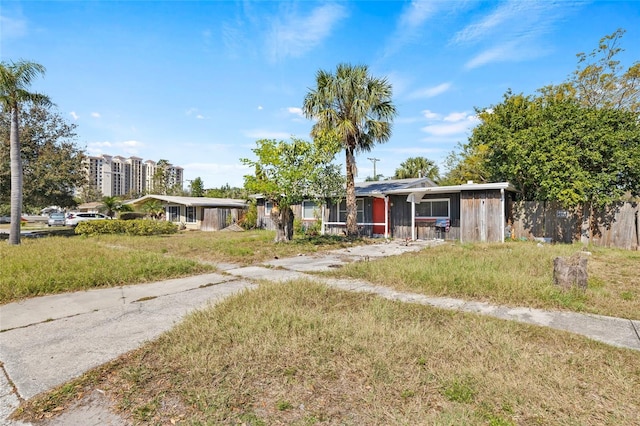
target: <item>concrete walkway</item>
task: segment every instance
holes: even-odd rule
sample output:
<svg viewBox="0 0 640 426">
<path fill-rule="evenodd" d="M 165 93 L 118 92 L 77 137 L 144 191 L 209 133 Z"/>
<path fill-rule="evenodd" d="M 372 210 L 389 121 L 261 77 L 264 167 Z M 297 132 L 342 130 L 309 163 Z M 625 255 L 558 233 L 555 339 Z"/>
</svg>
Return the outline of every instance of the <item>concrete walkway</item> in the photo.
<svg viewBox="0 0 640 426">
<path fill-rule="evenodd" d="M 155 338 L 181 320 L 187 313 L 217 303 L 232 294 L 256 288 L 255 280 L 284 281 L 306 277 L 339 289 L 374 293 L 389 299 L 475 313 L 573 332 L 611 345 L 640 351 L 640 321 L 566 312 L 553 312 L 527 308 L 512 308 L 448 298 L 438 298 L 399 292 L 358 280 L 332 279 L 307 275 L 308 272 L 329 270 L 354 261 L 363 261 L 420 250 L 435 242 L 418 241 L 408 244 L 395 242 L 342 249 L 318 255 L 273 260 L 261 266 L 239 267 L 225 264 L 226 272 L 202 275 L 147 284 L 56 295 L 29 299 L 0 307 L 0 363 L 0 425 L 21 425 L 4 419 L 24 400 L 62 384 Z M 47 425 L 87 425 L 118 424 L 117 420 L 90 415 L 81 411 L 75 413 L 80 419 L 63 421 L 61 416 Z"/>
</svg>

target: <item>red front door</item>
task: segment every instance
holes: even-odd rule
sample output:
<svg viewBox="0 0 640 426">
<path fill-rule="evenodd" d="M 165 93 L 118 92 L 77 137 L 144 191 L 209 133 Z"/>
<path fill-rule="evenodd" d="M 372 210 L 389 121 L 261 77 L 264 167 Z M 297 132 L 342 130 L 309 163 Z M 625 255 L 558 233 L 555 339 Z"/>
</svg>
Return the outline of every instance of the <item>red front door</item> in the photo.
<svg viewBox="0 0 640 426">
<path fill-rule="evenodd" d="M 385 228 L 384 224 L 385 220 L 385 200 L 382 198 L 373 198 L 373 222 L 382 224 L 380 225 L 373 225 L 373 234 L 378 234 L 383 235 L 385 232 Z"/>
</svg>

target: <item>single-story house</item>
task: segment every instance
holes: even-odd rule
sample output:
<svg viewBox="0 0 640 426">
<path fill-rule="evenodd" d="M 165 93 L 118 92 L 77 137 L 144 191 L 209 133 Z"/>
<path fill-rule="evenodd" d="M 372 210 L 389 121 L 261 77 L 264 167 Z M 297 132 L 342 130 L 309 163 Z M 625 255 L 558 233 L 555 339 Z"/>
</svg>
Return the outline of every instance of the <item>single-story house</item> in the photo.
<svg viewBox="0 0 640 426">
<path fill-rule="evenodd" d="M 191 197 L 158 195 L 150 194 L 126 203 L 133 205 L 135 210 L 139 210 L 143 204 L 152 200 L 156 200 L 161 202 L 164 209 L 164 219 L 172 222 L 184 224 L 187 229 L 192 229 L 206 231 L 214 231 L 222 229 L 239 220 L 246 212 L 248 205 L 246 201 L 237 199 L 200 197 Z"/>
<path fill-rule="evenodd" d="M 506 227 L 510 220 L 512 200 L 516 189 L 508 182 L 478 184 L 471 182 L 462 185 L 446 186 L 438 186 L 428 178 L 418 178 L 356 183 L 357 222 L 360 234 L 364 236 L 409 239 L 431 239 L 435 238 L 468 242 L 475 241 L 503 241 Z M 305 223 L 321 220 L 321 233 L 343 233 L 346 227 L 346 203 L 344 199 L 338 203 L 318 205 L 312 201 L 305 201 L 301 204 L 293 207 L 294 215 Z M 270 218 L 271 204 L 266 200 L 258 196 L 257 200 L 259 225 L 269 229 L 273 228 Z"/>
</svg>

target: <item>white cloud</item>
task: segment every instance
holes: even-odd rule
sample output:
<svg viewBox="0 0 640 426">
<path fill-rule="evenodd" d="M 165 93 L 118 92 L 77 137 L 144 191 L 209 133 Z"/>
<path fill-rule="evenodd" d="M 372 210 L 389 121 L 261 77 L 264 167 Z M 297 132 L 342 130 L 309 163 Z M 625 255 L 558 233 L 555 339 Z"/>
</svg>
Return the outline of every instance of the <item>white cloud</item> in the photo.
<svg viewBox="0 0 640 426">
<path fill-rule="evenodd" d="M 479 123 L 479 119 L 474 115 L 466 113 L 450 113 L 441 122 L 423 127 L 421 130 L 431 136 L 442 136 L 465 135 L 474 127 Z"/>
<path fill-rule="evenodd" d="M 91 155 L 99 155 L 103 154 L 112 155 L 137 155 L 140 151 L 140 149 L 144 148 L 145 144 L 139 141 L 133 140 L 126 141 L 114 142 L 109 141 L 93 142 L 88 143 L 87 148 L 87 152 Z"/>
<path fill-rule="evenodd" d="M 424 110 L 422 113 L 425 118 L 429 120 L 439 120 L 441 119 L 441 115 L 437 113 L 433 112 L 429 110 Z"/>
<path fill-rule="evenodd" d="M 447 92 L 452 86 L 452 84 L 448 82 L 435 86 L 416 90 L 408 96 L 410 99 L 429 98 L 434 97 L 443 93 Z"/>
<path fill-rule="evenodd" d="M 185 176 L 185 180 L 192 180 L 199 176 L 202 180 L 205 188 L 210 188 L 219 187 L 223 185 L 228 184 L 233 187 L 242 187 L 244 181 L 243 176 L 252 172 L 251 167 L 236 163 L 232 164 L 216 163 L 188 163 L 183 165 Z"/>
<path fill-rule="evenodd" d="M 259 110 L 263 110 L 263 106 L 260 105 L 256 108 Z"/>
<path fill-rule="evenodd" d="M 302 109 L 298 107 L 288 107 L 287 109 L 288 113 L 295 115 L 299 117 L 304 118 L 304 115 Z"/>
<path fill-rule="evenodd" d="M 27 33 L 27 24 L 25 20 L 19 19 L 13 19 L 3 15 L 0 15 L 0 28 L 2 28 L 2 39 L 19 38 L 25 36 Z"/>
<path fill-rule="evenodd" d="M 452 112 L 443 118 L 443 121 L 450 122 L 457 122 L 469 119 L 473 119 L 470 117 L 474 117 L 465 112 Z"/>
<path fill-rule="evenodd" d="M 294 13 L 290 13 L 280 19 L 273 21 L 267 40 L 267 51 L 271 60 L 276 61 L 288 57 L 300 57 L 320 44 L 330 36 L 335 25 L 347 16 L 346 8 L 339 4 L 326 4 L 314 9 L 308 16 L 300 16 Z"/>
<path fill-rule="evenodd" d="M 93 118 L 100 118 L 101 116 L 101 114 L 97 112 L 92 112 L 91 115 Z"/>
<path fill-rule="evenodd" d="M 469 45 L 484 44 L 482 51 L 467 62 L 464 68 L 472 69 L 494 62 L 518 61 L 534 59 L 546 53 L 546 49 L 542 48 L 538 40 L 542 36 L 549 33 L 557 23 L 561 24 L 566 14 L 570 13 L 575 8 L 580 7 L 580 2 L 523 1 L 511 0 L 498 4 L 492 11 L 455 34 L 449 43 L 453 45 Z"/>
<path fill-rule="evenodd" d="M 436 3 L 420 0 L 414 0 L 405 9 L 399 18 L 398 24 L 399 28 L 407 28 L 410 30 L 414 29 L 420 26 L 432 16 L 434 15 L 437 9 Z"/>
<path fill-rule="evenodd" d="M 75 121 L 76 121 L 80 118 L 79 117 L 75 111 L 72 111 L 69 113 L 74 120 Z"/>
</svg>

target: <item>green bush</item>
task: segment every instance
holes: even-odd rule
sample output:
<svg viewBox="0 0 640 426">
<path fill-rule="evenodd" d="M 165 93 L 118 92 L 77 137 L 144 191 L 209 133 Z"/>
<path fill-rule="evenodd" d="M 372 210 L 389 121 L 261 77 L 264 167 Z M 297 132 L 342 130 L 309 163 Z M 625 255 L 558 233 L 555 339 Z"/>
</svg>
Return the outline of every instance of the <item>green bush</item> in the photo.
<svg viewBox="0 0 640 426">
<path fill-rule="evenodd" d="M 113 234 L 123 234 L 140 236 L 153 235 L 173 234 L 178 231 L 177 225 L 173 223 L 165 221 L 158 221 L 143 219 L 135 219 L 133 220 L 100 220 L 80 222 L 75 229 L 75 234 L 86 235 Z"/>
<path fill-rule="evenodd" d="M 238 222 L 239 226 L 247 230 L 257 228 L 258 217 L 257 208 L 257 204 L 255 200 L 253 200 L 249 203 L 249 207 L 245 215 L 241 217 L 241 218 Z"/>
<path fill-rule="evenodd" d="M 142 212 L 120 212 L 119 216 L 117 217 L 121 220 L 127 220 L 144 219 L 146 216 L 146 214 Z"/>
</svg>

